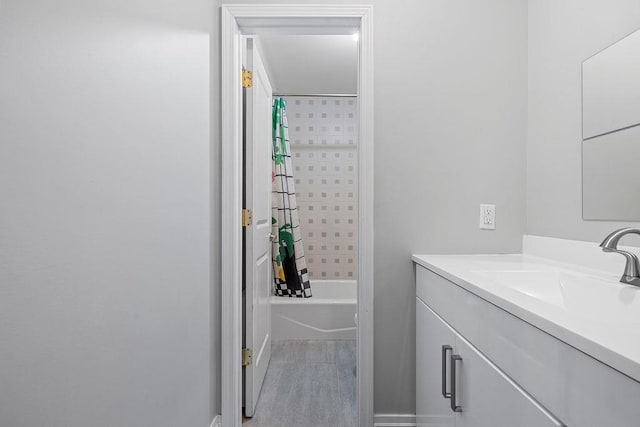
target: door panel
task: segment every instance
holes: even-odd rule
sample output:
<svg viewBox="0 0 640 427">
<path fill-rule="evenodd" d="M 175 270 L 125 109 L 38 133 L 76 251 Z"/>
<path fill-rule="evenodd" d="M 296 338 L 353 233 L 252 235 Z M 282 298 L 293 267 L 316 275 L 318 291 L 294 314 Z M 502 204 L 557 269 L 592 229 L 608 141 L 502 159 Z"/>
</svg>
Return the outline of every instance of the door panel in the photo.
<svg viewBox="0 0 640 427">
<path fill-rule="evenodd" d="M 520 427 L 560 427 L 564 425 L 550 414 L 474 347 L 447 324 L 420 299 L 416 298 L 416 418 L 417 426 L 430 427 L 495 427 L 499 426 Z M 442 345 L 452 346 L 443 362 Z M 445 374 L 444 381 L 446 387 L 444 391 L 451 395 L 447 398 L 443 397 L 443 370 Z M 458 412 L 453 412 L 452 405 L 460 407 Z M 451 382 L 455 380 L 455 393 Z"/>
<path fill-rule="evenodd" d="M 251 417 L 254 413 L 271 355 L 271 311 L 270 300 L 272 285 L 271 243 L 269 236 L 271 231 L 272 159 L 271 121 L 272 113 L 272 89 L 254 41 L 250 38 L 246 38 L 246 68 L 253 72 L 253 86 L 245 89 L 245 181 L 244 196 L 245 208 L 252 210 L 253 218 L 252 224 L 245 228 L 244 238 L 245 318 L 245 346 L 252 351 L 253 361 L 244 368 L 244 393 L 245 415 Z"/>
<path fill-rule="evenodd" d="M 451 328 L 438 318 L 420 299 L 416 297 L 416 421 L 418 426 L 429 427 L 454 427 L 454 414 L 451 410 L 449 400 L 442 395 L 442 371 L 445 370 L 445 384 L 447 394 L 451 389 L 448 381 L 449 375 L 449 357 L 455 350 L 455 335 Z M 452 349 L 446 351 L 445 365 L 442 364 L 442 345 L 448 345 Z"/>
<path fill-rule="evenodd" d="M 456 353 L 461 359 L 456 364 L 455 370 L 456 376 L 457 394 L 455 403 L 461 407 L 461 412 L 456 413 L 456 427 L 494 427 L 499 426 L 522 427 L 558 427 L 564 425 L 548 413 L 523 390 L 458 334 L 456 340 Z"/>
</svg>

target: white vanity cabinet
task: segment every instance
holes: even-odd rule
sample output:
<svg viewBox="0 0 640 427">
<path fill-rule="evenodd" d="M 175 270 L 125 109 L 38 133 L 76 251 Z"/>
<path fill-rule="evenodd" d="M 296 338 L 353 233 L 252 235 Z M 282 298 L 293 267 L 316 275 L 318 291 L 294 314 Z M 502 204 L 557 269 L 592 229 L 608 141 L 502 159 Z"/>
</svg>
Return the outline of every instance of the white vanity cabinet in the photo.
<svg viewBox="0 0 640 427">
<path fill-rule="evenodd" d="M 417 373 L 416 394 L 416 418 L 418 426 L 439 427 L 495 427 L 499 426 L 520 427 L 557 427 L 562 425 L 466 340 L 455 331 L 420 299 L 416 297 L 416 369 Z"/>
<path fill-rule="evenodd" d="M 430 262 L 438 263 L 440 259 L 413 256 L 426 265 L 416 264 L 416 417 L 418 426 L 441 427 L 537 427 L 556 426 L 579 427 L 640 427 L 640 382 L 515 315 L 500 306 L 500 301 L 491 302 L 466 288 L 474 288 L 469 275 L 466 281 L 437 265 L 434 272 L 428 268 Z M 452 392 L 451 377 L 455 377 L 455 406 L 460 406 L 460 412 L 452 411 L 452 397 L 443 397 L 443 383 L 445 395 Z M 496 261 L 475 264 L 472 268 L 479 269 Z M 451 347 L 442 358 L 443 345 Z M 455 363 L 455 374 L 452 370 L 452 356 Z"/>
</svg>

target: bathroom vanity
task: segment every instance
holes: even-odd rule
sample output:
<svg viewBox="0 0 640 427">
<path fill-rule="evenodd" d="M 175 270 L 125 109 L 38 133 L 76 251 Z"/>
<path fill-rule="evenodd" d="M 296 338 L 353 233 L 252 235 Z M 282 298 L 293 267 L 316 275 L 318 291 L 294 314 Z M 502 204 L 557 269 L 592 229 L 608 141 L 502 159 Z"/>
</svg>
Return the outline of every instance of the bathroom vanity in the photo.
<svg viewBox="0 0 640 427">
<path fill-rule="evenodd" d="M 640 288 L 618 283 L 616 275 L 529 255 L 413 255 L 416 268 L 416 417 L 418 426 L 528 427 L 569 426 L 583 427 L 640 426 Z"/>
</svg>

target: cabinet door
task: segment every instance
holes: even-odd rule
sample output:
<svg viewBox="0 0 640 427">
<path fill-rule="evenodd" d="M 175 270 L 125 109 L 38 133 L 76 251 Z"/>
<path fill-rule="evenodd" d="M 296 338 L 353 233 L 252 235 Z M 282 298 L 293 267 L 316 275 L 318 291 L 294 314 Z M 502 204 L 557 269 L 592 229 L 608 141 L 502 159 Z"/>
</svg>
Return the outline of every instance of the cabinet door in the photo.
<svg viewBox="0 0 640 427">
<path fill-rule="evenodd" d="M 452 329 L 437 316 L 418 298 L 416 298 L 416 418 L 417 426 L 430 427 L 453 427 L 455 422 L 454 415 L 450 406 L 450 400 L 442 395 L 443 370 L 445 370 L 446 393 L 450 392 L 449 376 L 450 357 L 455 350 L 455 335 Z M 442 346 L 451 346 L 446 351 L 445 366 L 443 366 L 443 353 Z"/>
<path fill-rule="evenodd" d="M 455 404 L 460 406 L 460 412 L 456 412 L 456 427 L 494 427 L 498 426 L 521 427 L 541 427 L 562 426 L 564 425 L 553 417 L 490 361 L 473 347 L 468 341 L 456 334 L 456 354 L 461 358 L 455 362 L 452 375 L 455 375 Z"/>
</svg>

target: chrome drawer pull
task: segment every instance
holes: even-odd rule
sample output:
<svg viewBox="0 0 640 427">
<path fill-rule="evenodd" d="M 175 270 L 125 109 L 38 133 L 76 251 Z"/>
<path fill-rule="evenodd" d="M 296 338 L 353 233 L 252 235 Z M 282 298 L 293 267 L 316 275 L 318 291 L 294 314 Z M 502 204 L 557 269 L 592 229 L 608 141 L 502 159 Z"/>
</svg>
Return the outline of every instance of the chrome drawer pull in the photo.
<svg viewBox="0 0 640 427">
<path fill-rule="evenodd" d="M 462 407 L 457 405 L 456 398 L 456 361 L 462 361 L 462 357 L 456 354 L 450 355 L 451 373 L 451 401 L 450 401 L 452 412 L 462 412 Z"/>
</svg>

